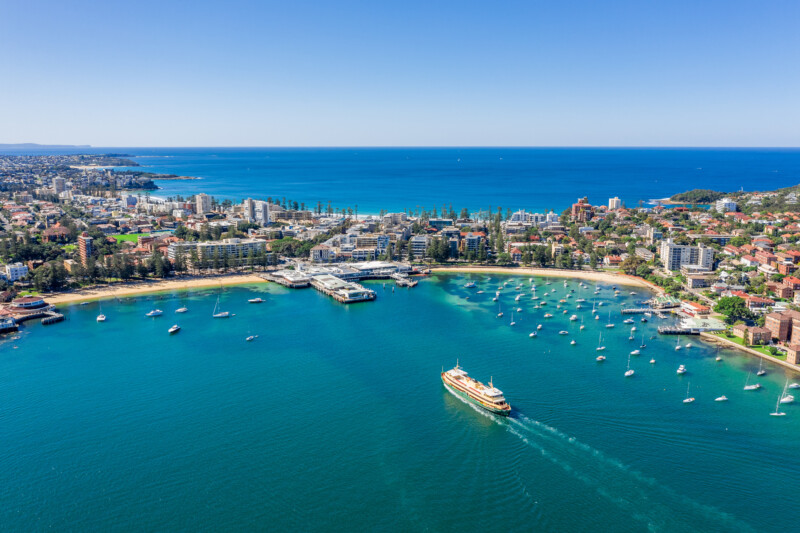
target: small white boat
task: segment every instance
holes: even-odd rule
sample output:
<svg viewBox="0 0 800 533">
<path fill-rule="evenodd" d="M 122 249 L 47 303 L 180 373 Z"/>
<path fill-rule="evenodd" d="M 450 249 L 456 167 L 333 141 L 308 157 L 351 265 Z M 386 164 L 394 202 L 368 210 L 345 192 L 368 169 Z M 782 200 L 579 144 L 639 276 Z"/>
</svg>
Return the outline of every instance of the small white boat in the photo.
<svg viewBox="0 0 800 533">
<path fill-rule="evenodd" d="M 693 397 L 689 397 L 689 392 L 690 382 L 687 386 L 687 390 L 686 397 L 683 401 L 683 403 L 691 403 L 695 401 L 695 398 Z"/>
<path fill-rule="evenodd" d="M 96 321 L 99 322 L 105 322 L 106 320 L 106 316 L 103 314 L 101 314 L 97 316 Z"/>
<path fill-rule="evenodd" d="M 692 347 L 692 343 L 687 343 L 685 346 L 686 349 L 690 349 Z"/>
<path fill-rule="evenodd" d="M 745 386 L 744 386 L 743 390 L 747 391 L 751 391 L 760 389 L 761 385 L 757 383 L 752 385 L 749 384 L 749 378 L 751 374 L 752 373 L 748 373 L 748 375 Z"/>
<path fill-rule="evenodd" d="M 759 369 L 756 374 L 758 376 L 762 376 L 766 374 L 766 370 L 763 369 L 763 360 L 764 359 L 760 360 Z"/>
<path fill-rule="evenodd" d="M 522 295 L 520 294 L 515 297 L 515 301 L 519 301 L 521 299 Z"/>
<path fill-rule="evenodd" d="M 162 315 L 163 313 L 164 312 L 158 309 L 153 309 L 155 310 L 152 310 L 147 313 L 146 314 L 147 317 L 157 317 Z"/>
<path fill-rule="evenodd" d="M 517 323 L 514 320 L 513 314 L 513 310 L 512 312 L 510 324 L 510 326 L 513 326 Z"/>
<path fill-rule="evenodd" d="M 630 355 L 640 355 L 640 350 L 637 349 L 630 352 Z"/>
<path fill-rule="evenodd" d="M 650 364 L 655 364 L 656 362 L 656 361 L 654 358 L 650 360 Z"/>
<path fill-rule="evenodd" d="M 602 334 L 600 334 L 598 341 L 598 345 L 596 349 L 596 351 L 601 351 L 605 350 L 605 346 L 602 345 Z"/>
<path fill-rule="evenodd" d="M 606 357 L 604 355 L 600 355 L 596 357 L 596 361 L 601 362 L 606 360 Z"/>
<path fill-rule="evenodd" d="M 594 319 L 597 320 L 599 320 L 599 315 L 595 315 Z"/>
<path fill-rule="evenodd" d="M 578 316 L 573 314 L 569 319 L 571 321 L 576 321 L 578 320 Z"/>
<path fill-rule="evenodd" d="M 581 329 L 581 331 L 585 329 L 585 325 L 582 324 L 579 329 L 580 331 Z"/>
<path fill-rule="evenodd" d="M 564 330 L 560 331 L 559 330 L 559 335 L 568 335 L 569 332 Z"/>
<path fill-rule="evenodd" d="M 569 343 L 572 345 L 576 345 L 578 343 L 574 340 L 573 340 Z"/>
<path fill-rule="evenodd" d="M 634 320 L 630 318 L 623 320 L 623 323 L 627 324 L 631 324 L 634 323 Z"/>
<path fill-rule="evenodd" d="M 611 323 L 605 325 L 606 328 L 614 328 L 615 326 L 615 324 Z"/>
<path fill-rule="evenodd" d="M 258 336 L 259 335 L 251 335 L 245 338 L 247 339 L 244 339 L 248 342 L 255 340 Z"/>
<path fill-rule="evenodd" d="M 792 403 L 795 401 L 795 397 L 792 395 L 785 395 L 781 398 L 780 402 L 781 404 L 785 404 Z"/>
<path fill-rule="evenodd" d="M 800 388 L 800 384 L 796 383 L 792 383 L 787 387 L 790 389 L 796 389 Z"/>
<path fill-rule="evenodd" d="M 485 292 L 482 290 L 478 290 L 476 294 L 482 294 Z"/>
<path fill-rule="evenodd" d="M 533 337 L 532 338 L 537 336 L 537 332 L 535 331 L 534 331 L 529 334 L 529 337 Z"/>
<path fill-rule="evenodd" d="M 188 308 L 184 307 L 181 307 L 174 312 L 179 313 L 184 313 L 188 312 Z"/>
<path fill-rule="evenodd" d="M 718 362 L 722 361 L 722 358 L 719 356 L 718 356 L 714 359 Z"/>
<path fill-rule="evenodd" d="M 523 311 L 522 308 L 517 308 L 516 310 L 517 312 L 521 312 Z"/>
<path fill-rule="evenodd" d="M 634 375 L 634 370 L 630 368 L 630 353 L 628 357 L 627 369 L 624 375 L 626 377 L 630 377 Z"/>
<path fill-rule="evenodd" d="M 786 384 L 783 390 L 779 396 L 776 405 L 776 409 L 774 413 L 770 413 L 771 416 L 785 416 L 786 413 L 782 412 L 779 411 L 779 406 L 783 403 L 782 398 L 783 398 L 785 394 L 786 388 L 788 385 L 788 380 L 787 378 Z"/>
<path fill-rule="evenodd" d="M 168 329 L 168 333 L 171 334 L 177 333 L 182 328 L 178 325 L 176 324 L 174 325 Z"/>
<path fill-rule="evenodd" d="M 231 315 L 231 313 L 227 311 L 218 311 L 219 303 L 220 299 L 218 295 L 218 297 L 215 306 L 215 307 L 212 313 L 212 318 L 229 318 Z"/>
<path fill-rule="evenodd" d="M 680 375 L 685 374 L 687 371 L 686 366 L 681 364 L 677 370 L 676 373 Z"/>
<path fill-rule="evenodd" d="M 637 331 L 637 329 L 635 326 L 631 328 L 631 332 L 633 333 L 633 332 Z"/>
<path fill-rule="evenodd" d="M 249 299 L 248 298 L 248 303 L 255 304 L 259 304 L 264 302 L 264 300 L 262 298 L 258 297 L 257 298 Z"/>
<path fill-rule="evenodd" d="M 469 282 L 464 285 L 465 288 L 474 288 L 476 287 L 476 283 L 474 282 Z"/>
<path fill-rule="evenodd" d="M 547 312 L 544 316 L 544 318 L 552 318 L 553 316 L 552 314 L 548 313 Z"/>
<path fill-rule="evenodd" d="M 491 300 L 493 301 L 497 301 L 498 299 L 499 298 L 495 297 Z"/>
<path fill-rule="evenodd" d="M 727 396 L 723 395 L 722 396 L 715 398 L 715 402 L 723 402 L 728 401 L 728 400 Z"/>
</svg>

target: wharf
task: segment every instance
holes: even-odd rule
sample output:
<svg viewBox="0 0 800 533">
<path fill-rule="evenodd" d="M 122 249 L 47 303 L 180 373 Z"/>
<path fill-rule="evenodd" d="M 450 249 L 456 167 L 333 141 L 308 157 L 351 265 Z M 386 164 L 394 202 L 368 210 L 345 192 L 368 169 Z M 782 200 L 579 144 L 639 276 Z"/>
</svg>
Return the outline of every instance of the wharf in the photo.
<svg viewBox="0 0 800 533">
<path fill-rule="evenodd" d="M 376 296 L 375 291 L 366 288 L 356 283 L 342 280 L 334 276 L 325 273 L 324 275 L 316 276 L 311 280 L 311 285 L 316 289 L 324 294 L 330 296 L 340 303 L 355 303 L 375 300 Z"/>
<path fill-rule="evenodd" d="M 646 308 L 630 308 L 628 309 L 624 309 L 620 312 L 624 315 L 631 314 L 640 314 L 651 313 L 662 319 L 667 318 L 667 316 L 664 311 L 660 309 Z"/>
<path fill-rule="evenodd" d="M 50 325 L 65 320 L 65 316 L 62 314 L 54 311 L 50 311 L 41 321 L 41 324 L 46 325 Z"/>
<path fill-rule="evenodd" d="M 311 278 L 299 272 L 288 270 L 282 270 L 271 273 L 265 273 L 261 275 L 263 279 L 274 282 L 289 288 L 306 288 L 311 286 Z"/>
<path fill-rule="evenodd" d="M 664 335 L 698 335 L 705 330 L 701 328 L 695 328 L 672 326 L 660 326 L 658 329 L 658 333 Z"/>
</svg>

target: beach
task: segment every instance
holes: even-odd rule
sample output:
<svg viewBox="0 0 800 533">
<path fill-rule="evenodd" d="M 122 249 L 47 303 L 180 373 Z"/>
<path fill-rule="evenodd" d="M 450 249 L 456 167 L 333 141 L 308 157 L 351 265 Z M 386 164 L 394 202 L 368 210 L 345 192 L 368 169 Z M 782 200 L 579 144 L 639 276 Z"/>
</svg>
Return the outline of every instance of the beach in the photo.
<svg viewBox="0 0 800 533">
<path fill-rule="evenodd" d="M 153 292 L 222 286 L 257 283 L 267 283 L 264 279 L 254 274 L 239 274 L 214 277 L 188 277 L 176 279 L 155 281 L 142 281 L 102 285 L 82 289 L 70 292 L 58 293 L 50 295 L 44 294 L 46 301 L 55 305 L 90 300 L 124 296 L 129 296 Z"/>
<path fill-rule="evenodd" d="M 624 274 L 606 272 L 573 270 L 542 268 L 486 267 L 468 266 L 470 267 L 431 267 L 432 272 L 451 273 L 468 273 L 499 274 L 548 277 L 558 277 L 596 281 L 605 283 L 640 287 L 645 288 L 660 294 L 664 291 L 659 287 L 641 278 Z"/>
</svg>

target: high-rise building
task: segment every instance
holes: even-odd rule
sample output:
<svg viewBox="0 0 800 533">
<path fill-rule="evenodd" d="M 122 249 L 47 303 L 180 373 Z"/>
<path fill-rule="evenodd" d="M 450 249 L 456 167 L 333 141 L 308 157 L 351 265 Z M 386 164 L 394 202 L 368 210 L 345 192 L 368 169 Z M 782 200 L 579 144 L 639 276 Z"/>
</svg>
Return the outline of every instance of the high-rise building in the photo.
<svg viewBox="0 0 800 533">
<path fill-rule="evenodd" d="M 93 239 L 89 236 L 87 232 L 83 232 L 78 238 L 78 244 L 81 261 L 84 267 L 88 264 L 88 260 L 91 256 L 93 251 L 93 247 L 92 245 Z"/>
<path fill-rule="evenodd" d="M 52 179 L 54 194 L 60 194 L 66 190 L 66 182 L 65 178 L 57 177 Z"/>
<path fill-rule="evenodd" d="M 618 197 L 614 197 L 609 199 L 608 206 L 609 210 L 614 210 L 619 209 L 622 207 L 622 203 L 620 199 Z"/>
<path fill-rule="evenodd" d="M 255 222 L 256 222 L 262 225 L 267 225 L 271 222 L 270 217 L 270 210 L 269 203 L 264 201 L 256 201 L 255 204 Z"/>
<path fill-rule="evenodd" d="M 738 206 L 736 202 L 730 198 L 723 198 L 716 201 L 715 204 L 715 210 L 721 213 L 732 212 L 736 211 Z"/>
<path fill-rule="evenodd" d="M 249 222 L 254 222 L 256 218 L 256 203 L 253 199 L 249 198 L 242 201 L 242 213 L 244 218 Z"/>
<path fill-rule="evenodd" d="M 582 222 L 590 221 L 594 213 L 594 210 L 592 205 L 588 203 L 588 198 L 585 197 L 578 199 L 577 203 L 573 204 L 571 208 L 571 217 L 573 221 Z"/>
<path fill-rule="evenodd" d="M 667 239 L 661 243 L 659 251 L 660 258 L 666 269 L 672 271 L 680 270 L 683 265 L 691 265 L 701 267 L 707 270 L 713 270 L 715 249 L 707 247 L 701 244 L 699 246 L 679 245 L 674 243 L 672 239 Z"/>
<path fill-rule="evenodd" d="M 212 211 L 211 198 L 210 196 L 203 193 L 195 195 L 195 209 L 197 214 L 204 214 Z"/>
</svg>

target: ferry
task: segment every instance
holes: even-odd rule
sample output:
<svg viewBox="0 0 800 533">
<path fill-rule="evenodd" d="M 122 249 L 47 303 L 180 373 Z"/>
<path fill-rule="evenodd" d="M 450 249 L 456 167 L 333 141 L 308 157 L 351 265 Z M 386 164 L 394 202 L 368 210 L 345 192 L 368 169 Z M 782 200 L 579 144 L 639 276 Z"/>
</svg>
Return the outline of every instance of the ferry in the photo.
<svg viewBox="0 0 800 533">
<path fill-rule="evenodd" d="M 508 416 L 511 412 L 511 408 L 504 398 L 502 391 L 494 387 L 491 379 L 488 386 L 474 379 L 469 377 L 467 373 L 461 369 L 457 362 L 456 366 L 452 369 L 441 373 L 441 377 L 444 385 L 451 393 L 464 399 L 473 404 L 490 412 L 504 416 Z"/>
</svg>

